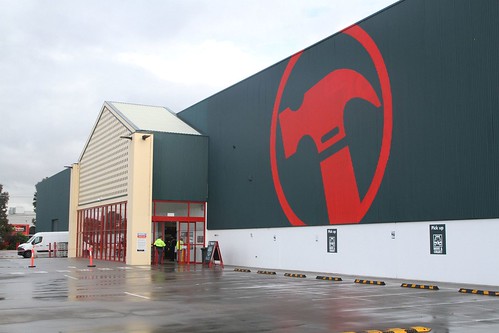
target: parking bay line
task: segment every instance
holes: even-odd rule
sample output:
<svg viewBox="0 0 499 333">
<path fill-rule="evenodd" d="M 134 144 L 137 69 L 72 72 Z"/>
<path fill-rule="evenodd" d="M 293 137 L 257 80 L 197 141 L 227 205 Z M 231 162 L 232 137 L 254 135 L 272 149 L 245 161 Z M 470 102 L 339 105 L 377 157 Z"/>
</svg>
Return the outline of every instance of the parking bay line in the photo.
<svg viewBox="0 0 499 333">
<path fill-rule="evenodd" d="M 486 318 L 482 319 L 472 319 L 465 321 L 459 321 L 452 324 L 457 325 L 458 325 L 474 323 L 488 322 L 492 322 L 499 321 L 499 318 Z"/>
<path fill-rule="evenodd" d="M 402 309 L 407 309 L 414 308 L 431 306 L 452 305 L 461 305 L 469 303 L 498 301 L 497 300 L 491 299 L 476 300 L 474 299 L 475 300 L 463 301 L 452 302 L 430 303 L 426 303 L 406 305 L 397 305 L 386 307 L 376 307 L 348 309 L 343 310 L 341 310 L 345 312 L 365 310 L 371 311 L 375 310 L 379 310 Z"/>
<path fill-rule="evenodd" d="M 144 296 L 135 294 L 127 292 L 123 292 L 128 295 L 137 297 L 147 299 L 149 300 L 151 298 Z"/>
</svg>

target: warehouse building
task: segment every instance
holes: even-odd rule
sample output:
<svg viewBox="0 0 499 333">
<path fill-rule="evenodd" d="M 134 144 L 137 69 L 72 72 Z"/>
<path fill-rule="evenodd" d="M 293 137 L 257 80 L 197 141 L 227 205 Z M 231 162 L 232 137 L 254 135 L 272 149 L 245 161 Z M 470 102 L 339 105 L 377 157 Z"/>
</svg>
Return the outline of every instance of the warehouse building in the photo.
<svg viewBox="0 0 499 333">
<path fill-rule="evenodd" d="M 75 244 L 72 255 L 83 257 L 87 244 L 101 242 L 109 247 L 101 250 L 101 258 L 114 260 L 117 241 L 124 234 L 126 262 L 134 265 L 149 262 L 150 241 L 159 232 L 183 233 L 194 256 L 189 261 L 199 263 L 199 249 L 209 240 L 218 240 L 225 264 L 253 267 L 437 281 L 496 285 L 499 268 L 492 264 L 499 249 L 495 236 L 499 231 L 499 62 L 499 2 L 492 0 L 404 0 L 174 115 L 163 108 L 106 102 L 79 162 L 72 167 L 69 228 Z"/>
<path fill-rule="evenodd" d="M 208 138 L 181 121 L 170 111 L 165 108 L 112 102 L 105 102 L 89 138 L 77 163 L 72 164 L 69 212 L 69 229 L 70 235 L 69 256 L 85 257 L 92 246 L 94 259 L 121 261 L 131 264 L 151 264 L 151 244 L 157 236 L 189 239 L 190 248 L 187 252 L 189 262 L 201 262 L 201 249 L 204 245 L 206 219 Z"/>
</svg>

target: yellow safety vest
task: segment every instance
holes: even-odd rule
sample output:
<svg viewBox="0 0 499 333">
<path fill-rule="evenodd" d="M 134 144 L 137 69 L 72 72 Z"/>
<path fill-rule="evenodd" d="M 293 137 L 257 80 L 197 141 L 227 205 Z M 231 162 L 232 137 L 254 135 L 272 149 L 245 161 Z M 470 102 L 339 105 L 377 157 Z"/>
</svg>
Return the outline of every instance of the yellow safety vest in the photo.
<svg viewBox="0 0 499 333">
<path fill-rule="evenodd" d="M 165 247 L 166 245 L 166 244 L 162 239 L 158 238 L 154 243 L 154 246 L 159 247 Z"/>
</svg>

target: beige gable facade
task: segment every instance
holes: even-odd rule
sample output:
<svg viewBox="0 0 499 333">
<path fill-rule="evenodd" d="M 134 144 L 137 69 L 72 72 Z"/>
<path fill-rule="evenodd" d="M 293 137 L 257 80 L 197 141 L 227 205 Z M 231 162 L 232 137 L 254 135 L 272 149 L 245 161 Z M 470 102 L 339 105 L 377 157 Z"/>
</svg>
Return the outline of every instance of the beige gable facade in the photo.
<svg viewBox="0 0 499 333">
<path fill-rule="evenodd" d="M 144 132 L 137 132 L 138 127 L 107 101 L 103 106 L 78 162 L 72 165 L 69 223 L 70 238 L 68 256 L 73 257 L 86 257 L 91 249 L 94 258 L 119 261 L 126 259 L 127 264 L 150 264 L 151 219 L 152 165 L 153 133 L 144 136 Z M 147 108 L 141 111 L 147 112 Z"/>
<path fill-rule="evenodd" d="M 99 201 L 107 200 L 125 196 L 127 195 L 128 181 L 128 153 L 129 141 L 120 137 L 130 135 L 130 130 L 121 122 L 105 107 L 104 107 L 93 132 L 83 153 L 80 162 L 80 182 L 79 205 L 83 205 Z"/>
</svg>

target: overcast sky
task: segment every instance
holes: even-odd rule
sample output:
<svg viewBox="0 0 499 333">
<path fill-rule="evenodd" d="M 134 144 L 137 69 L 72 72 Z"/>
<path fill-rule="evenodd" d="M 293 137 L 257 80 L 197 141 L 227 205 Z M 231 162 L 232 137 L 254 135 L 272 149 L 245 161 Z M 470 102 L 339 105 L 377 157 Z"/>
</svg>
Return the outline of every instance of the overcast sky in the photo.
<svg viewBox="0 0 499 333">
<path fill-rule="evenodd" d="M 0 0 L 0 183 L 10 195 L 9 207 L 22 207 L 32 211 L 32 200 L 36 183 L 63 170 L 65 166 L 77 161 L 105 100 L 163 106 L 177 112 L 275 63 L 392 4 L 397 0 L 240 0 L 175 0 Z"/>
</svg>

